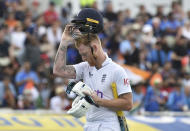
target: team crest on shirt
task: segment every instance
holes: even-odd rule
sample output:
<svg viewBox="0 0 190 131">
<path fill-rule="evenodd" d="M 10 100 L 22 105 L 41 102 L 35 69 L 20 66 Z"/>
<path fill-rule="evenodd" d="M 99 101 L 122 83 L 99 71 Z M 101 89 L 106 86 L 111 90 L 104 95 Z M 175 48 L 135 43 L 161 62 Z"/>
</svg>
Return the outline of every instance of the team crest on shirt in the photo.
<svg viewBox="0 0 190 131">
<path fill-rule="evenodd" d="M 106 76 L 108 75 L 104 74 L 103 73 L 101 81 L 102 83 L 105 82 Z"/>
</svg>

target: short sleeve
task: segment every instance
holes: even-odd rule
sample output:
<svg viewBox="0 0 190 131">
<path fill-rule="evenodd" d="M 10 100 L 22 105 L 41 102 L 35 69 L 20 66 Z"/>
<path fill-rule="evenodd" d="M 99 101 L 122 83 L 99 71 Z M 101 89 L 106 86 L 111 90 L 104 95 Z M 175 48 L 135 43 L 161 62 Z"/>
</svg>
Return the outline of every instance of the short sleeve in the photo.
<svg viewBox="0 0 190 131">
<path fill-rule="evenodd" d="M 81 63 L 73 65 L 76 71 L 76 80 L 78 81 L 82 79 L 83 79 L 84 75 L 84 71 L 87 67 L 87 63 L 85 62 L 81 62 Z"/>
<path fill-rule="evenodd" d="M 127 75 L 126 71 L 121 67 L 115 72 L 114 78 L 115 84 L 116 82 L 117 88 L 118 96 L 122 94 L 132 92 L 130 82 Z"/>
</svg>

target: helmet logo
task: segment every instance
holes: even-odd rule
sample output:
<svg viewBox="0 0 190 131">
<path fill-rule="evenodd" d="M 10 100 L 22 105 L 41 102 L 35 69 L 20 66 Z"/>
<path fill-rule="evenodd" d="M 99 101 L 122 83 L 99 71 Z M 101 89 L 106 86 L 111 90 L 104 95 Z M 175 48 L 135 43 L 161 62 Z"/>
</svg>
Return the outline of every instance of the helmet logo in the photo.
<svg viewBox="0 0 190 131">
<path fill-rule="evenodd" d="M 86 18 L 88 22 L 90 22 L 94 23 L 99 24 L 99 21 L 89 18 Z"/>
</svg>

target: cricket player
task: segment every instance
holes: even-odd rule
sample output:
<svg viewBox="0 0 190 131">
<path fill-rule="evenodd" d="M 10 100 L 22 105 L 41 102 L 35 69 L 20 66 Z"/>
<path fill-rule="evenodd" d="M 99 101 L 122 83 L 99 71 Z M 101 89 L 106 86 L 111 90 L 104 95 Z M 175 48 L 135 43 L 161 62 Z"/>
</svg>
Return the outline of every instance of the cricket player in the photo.
<svg viewBox="0 0 190 131">
<path fill-rule="evenodd" d="M 53 73 L 59 76 L 70 79 L 82 80 L 87 85 L 94 91 L 88 94 L 99 107 L 93 106 L 86 112 L 86 116 L 87 122 L 84 127 L 84 131 L 120 131 L 121 129 L 116 112 L 117 111 L 128 111 L 132 109 L 132 94 L 131 87 L 129 82 L 128 77 L 124 69 L 119 65 L 113 62 L 107 55 L 103 50 L 101 44 L 100 40 L 97 34 L 103 29 L 103 19 L 101 14 L 97 10 L 89 8 L 85 8 L 79 12 L 78 16 L 71 22 L 76 23 L 78 22 L 78 28 L 74 29 L 74 32 L 71 36 L 71 27 L 74 25 L 67 25 L 62 35 L 62 38 L 56 56 L 53 69 Z M 75 41 L 75 45 L 79 52 L 84 62 L 79 63 L 75 65 L 67 65 L 66 60 L 66 54 L 68 45 L 71 41 Z M 113 93 L 111 87 L 111 83 L 115 83 L 117 87 L 118 98 L 114 100 Z"/>
</svg>

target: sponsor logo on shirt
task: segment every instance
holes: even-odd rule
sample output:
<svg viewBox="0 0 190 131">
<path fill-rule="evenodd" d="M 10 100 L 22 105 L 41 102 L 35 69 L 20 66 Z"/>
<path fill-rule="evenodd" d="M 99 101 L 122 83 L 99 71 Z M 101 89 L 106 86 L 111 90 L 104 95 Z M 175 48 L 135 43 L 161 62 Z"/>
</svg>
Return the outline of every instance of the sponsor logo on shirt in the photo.
<svg viewBox="0 0 190 131">
<path fill-rule="evenodd" d="M 125 86 L 129 86 L 130 84 L 130 80 L 128 78 L 124 78 L 124 84 Z"/>
<path fill-rule="evenodd" d="M 97 94 L 97 96 L 100 96 L 98 97 L 103 98 L 103 92 L 102 92 L 99 90 L 95 90 Z"/>
</svg>

